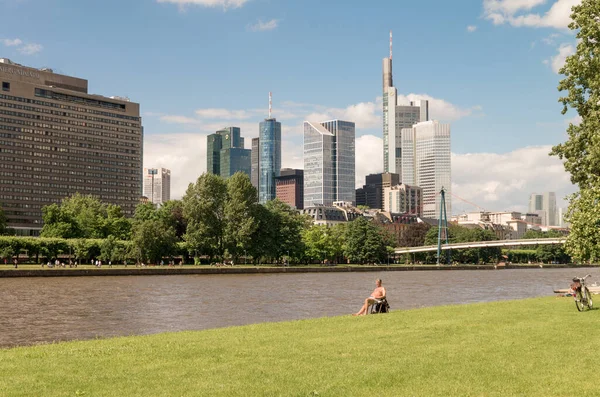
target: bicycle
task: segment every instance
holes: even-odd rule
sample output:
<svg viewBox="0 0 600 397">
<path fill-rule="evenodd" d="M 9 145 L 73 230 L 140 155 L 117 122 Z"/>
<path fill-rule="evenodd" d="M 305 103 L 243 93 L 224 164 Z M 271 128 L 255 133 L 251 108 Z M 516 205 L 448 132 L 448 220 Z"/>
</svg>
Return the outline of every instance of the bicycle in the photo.
<svg viewBox="0 0 600 397">
<path fill-rule="evenodd" d="M 583 311 L 587 307 L 589 311 L 592 309 L 593 305 L 592 295 L 589 290 L 585 284 L 586 279 L 592 276 L 589 274 L 582 278 L 578 277 L 573 278 L 573 282 L 571 287 L 574 292 L 573 294 L 578 311 Z"/>
</svg>

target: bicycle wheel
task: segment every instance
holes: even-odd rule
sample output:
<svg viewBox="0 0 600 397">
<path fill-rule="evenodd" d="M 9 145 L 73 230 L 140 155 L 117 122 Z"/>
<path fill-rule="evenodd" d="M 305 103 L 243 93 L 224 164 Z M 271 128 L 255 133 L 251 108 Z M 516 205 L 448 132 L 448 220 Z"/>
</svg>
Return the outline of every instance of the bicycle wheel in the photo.
<svg viewBox="0 0 600 397">
<path fill-rule="evenodd" d="M 583 296 L 582 295 L 581 289 L 578 289 L 576 292 L 575 299 L 575 303 L 577 308 L 580 312 L 584 310 Z"/>
<path fill-rule="evenodd" d="M 587 287 L 585 287 L 585 291 L 587 298 L 587 305 L 590 310 L 593 308 L 593 302 L 592 295 Z"/>
</svg>

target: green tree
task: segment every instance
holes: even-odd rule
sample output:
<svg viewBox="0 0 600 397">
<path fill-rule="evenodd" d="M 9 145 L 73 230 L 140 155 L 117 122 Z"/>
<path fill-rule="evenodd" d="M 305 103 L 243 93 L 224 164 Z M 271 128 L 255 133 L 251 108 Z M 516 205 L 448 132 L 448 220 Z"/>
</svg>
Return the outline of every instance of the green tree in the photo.
<svg viewBox="0 0 600 397">
<path fill-rule="evenodd" d="M 236 258 L 249 249 L 252 242 L 252 237 L 257 227 L 257 223 L 255 219 L 255 207 L 258 205 L 256 188 L 251 183 L 250 179 L 245 173 L 237 172 L 227 180 L 227 199 L 223 210 L 224 218 L 224 244 L 229 254 Z"/>
<path fill-rule="evenodd" d="M 568 197 L 570 204 L 565 218 L 572 225 L 565 247 L 570 254 L 577 259 L 594 261 L 600 259 L 600 100 L 600 3 L 596 0 L 582 0 L 580 4 L 572 8 L 570 29 L 577 32 L 577 48 L 575 54 L 568 57 L 560 72 L 565 77 L 559 82 L 558 90 L 565 93 L 559 100 L 563 106 L 562 113 L 565 114 L 569 108 L 574 108 L 581 119 L 580 123 L 570 123 L 567 131 L 569 137 L 567 141 L 554 147 L 551 153 L 564 161 L 565 168 L 571 175 L 571 181 L 579 186 L 580 191 Z"/>
<path fill-rule="evenodd" d="M 188 222 L 184 238 L 190 252 L 206 255 L 212 258 L 216 256 L 222 257 L 225 249 L 224 239 L 225 223 L 225 204 L 227 197 L 227 184 L 224 179 L 219 176 L 209 173 L 205 173 L 199 177 L 195 184 L 190 184 L 183 199 L 183 213 Z"/>
<path fill-rule="evenodd" d="M 133 253 L 136 259 L 153 263 L 158 263 L 164 257 L 168 257 L 174 254 L 177 249 L 176 245 L 177 239 L 174 229 L 170 227 L 166 229 L 161 221 L 153 219 L 136 222 L 134 222 L 132 230 L 132 243 Z M 111 250 L 110 255 L 115 254 Z"/>
<path fill-rule="evenodd" d="M 165 225 L 169 227 L 173 227 L 179 240 L 183 239 L 187 226 L 187 221 L 184 216 L 183 211 L 183 202 L 180 200 L 169 200 L 161 205 L 157 211 L 159 219 L 161 219 Z"/>
<path fill-rule="evenodd" d="M 302 241 L 302 233 L 305 228 L 309 227 L 310 223 L 308 218 L 299 214 L 299 212 L 278 199 L 274 199 L 265 204 L 266 209 L 270 212 L 270 225 L 265 226 L 272 228 L 271 232 L 272 240 L 270 247 L 269 257 L 278 260 L 285 255 L 294 258 L 299 258 L 303 256 L 304 252 L 304 245 Z"/>
<path fill-rule="evenodd" d="M 415 223 L 408 225 L 401 235 L 398 241 L 398 247 L 414 247 L 423 246 L 425 243 L 425 239 L 427 231 L 432 227 L 425 223 Z"/>
<path fill-rule="evenodd" d="M 111 234 L 124 239 L 129 237 L 130 224 L 124 216 L 120 207 L 103 203 L 93 196 L 77 194 L 70 197 L 63 199 L 60 205 L 56 204 L 49 205 L 42 208 L 44 225 L 41 232 L 41 237 L 76 238 L 104 238 Z"/>
<path fill-rule="evenodd" d="M 114 236 L 110 235 L 105 239 L 103 239 L 100 245 L 100 257 L 103 261 L 107 261 L 111 260 L 112 261 L 116 251 L 117 247 L 117 240 Z"/>
<path fill-rule="evenodd" d="M 385 231 L 364 217 L 360 217 L 346 225 L 344 254 L 350 261 L 360 263 L 382 263 L 387 260 L 388 250 L 387 246 L 393 246 L 393 240 Z"/>
</svg>

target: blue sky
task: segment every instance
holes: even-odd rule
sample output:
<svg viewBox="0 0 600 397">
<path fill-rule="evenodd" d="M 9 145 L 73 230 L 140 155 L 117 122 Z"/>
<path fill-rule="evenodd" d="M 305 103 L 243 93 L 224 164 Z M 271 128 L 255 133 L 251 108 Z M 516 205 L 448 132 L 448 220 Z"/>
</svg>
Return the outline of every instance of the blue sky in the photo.
<svg viewBox="0 0 600 397">
<path fill-rule="evenodd" d="M 284 166 L 302 167 L 301 124 L 306 118 L 338 117 L 357 122 L 357 183 L 368 173 L 381 171 L 381 61 L 388 53 L 388 30 L 394 33 L 394 84 L 406 99 L 424 95 L 431 98 L 432 117 L 452 123 L 453 189 L 456 194 L 493 210 L 523 209 L 530 191 L 554 190 L 561 194 L 574 190 L 557 160 L 545 158 L 550 146 L 565 140 L 567 123 L 576 114 L 561 115 L 557 87 L 560 76 L 556 73 L 562 58 L 574 51 L 574 35 L 566 29 L 569 7 L 580 0 L 434 0 L 410 1 L 298 0 L 141 0 L 92 2 L 69 0 L 0 0 L 0 15 L 5 16 L 0 27 L 0 55 L 32 67 L 52 67 L 55 71 L 88 79 L 91 93 L 126 96 L 141 104 L 145 130 L 145 165 L 172 168 L 176 195 L 205 170 L 205 136 L 221 126 L 240 125 L 244 137 L 258 136 L 258 122 L 267 115 L 268 92 L 272 90 L 274 114 L 284 125 Z M 455 210 L 472 210 L 456 202 Z"/>
</svg>

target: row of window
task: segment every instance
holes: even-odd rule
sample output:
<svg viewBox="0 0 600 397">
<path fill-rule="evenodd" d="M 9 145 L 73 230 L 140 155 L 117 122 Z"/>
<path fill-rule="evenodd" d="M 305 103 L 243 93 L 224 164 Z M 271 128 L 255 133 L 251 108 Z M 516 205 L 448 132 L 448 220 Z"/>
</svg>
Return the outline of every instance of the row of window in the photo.
<svg viewBox="0 0 600 397">
<path fill-rule="evenodd" d="M 130 181 L 136 179 L 128 176 L 117 175 L 102 173 L 86 172 L 69 169 L 62 169 L 56 168 L 61 163 L 55 162 L 46 162 L 48 166 L 51 166 L 55 168 L 45 168 L 19 165 L 7 163 L 0 163 L 0 168 L 16 170 L 31 171 L 37 173 L 48 172 L 54 174 L 58 174 L 78 176 L 92 177 L 99 181 L 102 181 L 102 184 L 114 185 L 121 184 L 125 186 L 135 186 L 122 182 L 106 181 L 105 178 L 116 179 L 120 179 Z M 3 160 L 13 161 L 13 158 L 6 158 L 0 157 L 0 161 Z M 63 166 L 67 166 L 65 162 Z"/>
<path fill-rule="evenodd" d="M 67 127 L 56 125 L 26 121 L 24 120 L 0 117 L 0 122 L 20 125 L 31 126 L 41 128 L 48 130 L 56 130 L 72 132 L 83 134 L 83 136 L 90 135 L 102 136 L 111 135 L 116 135 L 114 134 L 103 134 L 102 132 L 93 130 L 87 130 L 71 127 Z M 115 145 L 120 145 L 120 142 L 113 141 Z M 128 149 L 122 149 L 124 150 L 131 151 Z M 103 139 L 102 142 L 106 142 Z"/>
<path fill-rule="evenodd" d="M 70 194 L 69 192 L 32 189 L 14 188 L 6 188 L 5 191 L 9 192 L 29 194 L 33 194 L 38 195 L 30 201 L 49 202 L 56 202 L 58 197 L 60 198 L 65 197 Z M 125 196 L 107 195 L 95 194 L 91 192 L 85 192 L 86 195 L 93 195 L 103 200 L 107 199 L 116 200 L 126 204 L 118 204 L 126 207 L 135 206 L 139 201 L 139 196 Z M 23 196 L 13 195 L 14 199 L 22 200 Z M 133 203 L 131 205 L 127 202 Z M 8 195 L 4 195 L 4 196 L 8 197 Z M 83 191 L 78 191 L 83 193 Z"/>
<path fill-rule="evenodd" d="M 90 116 L 83 114 L 73 113 L 42 108 L 6 102 L 0 102 L 0 106 L 4 107 L 17 109 L 46 114 L 50 114 L 63 117 L 67 117 L 71 119 L 75 119 L 86 120 L 128 127 L 137 128 L 141 128 L 140 124 L 105 118 Z"/>
<path fill-rule="evenodd" d="M 54 173 L 55 166 L 56 167 L 76 168 L 114 173 L 120 174 L 116 175 L 116 179 L 131 180 L 139 180 L 140 171 L 109 167 L 94 166 L 89 164 L 76 164 L 63 162 L 51 161 L 40 159 L 25 158 L 2 155 L 0 153 L 0 161 L 18 162 L 36 164 L 51 166 Z M 102 173 L 85 173 L 86 176 L 92 176 L 98 178 L 110 178 L 115 177 L 114 175 Z M 135 174 L 135 177 L 130 177 L 125 174 Z"/>
<path fill-rule="evenodd" d="M 60 182 L 80 183 L 95 184 L 113 186 L 118 186 L 128 188 L 136 187 L 136 185 L 131 183 L 127 183 L 112 181 L 106 181 L 99 179 L 91 179 L 71 178 L 31 173 L 24 173 L 4 171 L 0 171 L 0 176 L 12 177 L 17 178 L 49 180 Z"/>
<path fill-rule="evenodd" d="M 65 197 L 71 192 L 78 192 L 87 194 L 91 194 L 91 192 L 96 192 L 99 196 L 101 192 L 110 193 L 118 193 L 123 194 L 132 192 L 123 192 L 111 191 L 115 189 L 102 189 L 95 187 L 85 186 L 74 186 L 43 184 L 45 186 L 35 186 L 40 187 L 54 189 L 70 189 L 69 191 L 45 190 L 24 188 L 5 186 L 2 189 L 3 193 L 18 193 L 60 197 Z M 101 195 L 101 197 L 117 200 L 134 202 L 139 200 L 139 196 L 136 194 L 131 195 L 125 195 L 121 196 L 113 195 Z M 35 197 L 30 201 L 41 201 Z M 2 184 L 4 180 L 0 180 L 0 184 Z"/>
<path fill-rule="evenodd" d="M 43 106 L 63 109 L 93 114 L 135 121 L 140 122 L 140 117 L 119 114 L 101 111 L 80 107 L 61 104 L 57 104 L 49 102 L 25 98 L 12 96 L 8 95 L 0 94 L 0 99 L 4 99 L 9 100 L 26 103 L 31 103 Z"/>
<path fill-rule="evenodd" d="M 35 96 L 43 97 L 49 99 L 60 101 L 64 101 L 80 103 L 89 106 L 101 107 L 111 109 L 122 111 L 125 111 L 126 107 L 124 104 L 115 103 L 111 102 L 72 95 L 66 94 L 44 89 L 35 88 Z"/>
<path fill-rule="evenodd" d="M 139 130 L 135 129 L 127 129 L 116 127 L 110 126 L 106 126 L 99 124 L 92 123 L 85 121 L 80 121 L 46 116 L 42 116 L 34 114 L 25 113 L 13 111 L 0 109 L 0 114 L 10 115 L 29 119 L 40 120 L 63 124 L 68 124 L 103 130 L 139 135 Z M 2 103 L 2 105 L 10 105 L 7 103 Z"/>
</svg>

